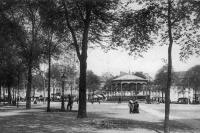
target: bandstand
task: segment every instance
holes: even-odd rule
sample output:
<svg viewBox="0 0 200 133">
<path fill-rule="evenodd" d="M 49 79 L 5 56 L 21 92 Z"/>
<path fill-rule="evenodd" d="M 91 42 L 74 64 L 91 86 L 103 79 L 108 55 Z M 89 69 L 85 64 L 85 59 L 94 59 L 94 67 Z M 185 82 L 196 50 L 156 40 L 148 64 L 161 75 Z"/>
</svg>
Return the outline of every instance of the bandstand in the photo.
<svg viewBox="0 0 200 133">
<path fill-rule="evenodd" d="M 139 95 L 148 95 L 149 90 L 148 92 L 147 86 L 148 80 L 137 76 L 136 75 L 126 74 L 128 75 L 124 75 L 119 77 L 112 80 L 112 84 L 110 89 L 109 92 L 108 96 L 111 97 L 121 97 L 122 99 L 126 97 L 134 96 Z"/>
</svg>

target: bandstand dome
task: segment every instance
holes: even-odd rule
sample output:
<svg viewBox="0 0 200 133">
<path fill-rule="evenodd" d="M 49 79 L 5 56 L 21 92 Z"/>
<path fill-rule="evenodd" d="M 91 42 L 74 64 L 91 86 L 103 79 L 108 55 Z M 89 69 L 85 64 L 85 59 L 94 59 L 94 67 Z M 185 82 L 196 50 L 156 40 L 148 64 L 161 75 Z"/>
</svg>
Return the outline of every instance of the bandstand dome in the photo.
<svg viewBox="0 0 200 133">
<path fill-rule="evenodd" d="M 113 81 L 134 81 L 132 80 L 139 81 L 147 81 L 147 79 L 142 78 L 135 75 L 131 75 L 127 74 L 128 75 L 124 75 L 117 78 L 113 79 Z"/>
<path fill-rule="evenodd" d="M 140 83 L 144 84 L 147 83 L 148 80 L 137 76 L 136 75 L 132 75 L 129 74 L 125 75 L 124 75 L 117 78 L 113 79 L 113 82 L 124 82 L 127 83 L 125 82 L 130 83 Z"/>
</svg>

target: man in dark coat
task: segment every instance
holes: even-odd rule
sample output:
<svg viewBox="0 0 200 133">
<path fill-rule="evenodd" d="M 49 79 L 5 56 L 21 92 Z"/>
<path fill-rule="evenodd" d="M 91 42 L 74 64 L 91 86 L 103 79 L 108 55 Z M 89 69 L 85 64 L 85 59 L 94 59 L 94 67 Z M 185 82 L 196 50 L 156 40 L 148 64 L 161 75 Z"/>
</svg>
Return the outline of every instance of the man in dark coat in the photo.
<svg viewBox="0 0 200 133">
<path fill-rule="evenodd" d="M 71 95 L 68 95 L 68 99 L 67 110 L 70 110 L 71 112 L 73 104 L 73 100 Z"/>
</svg>

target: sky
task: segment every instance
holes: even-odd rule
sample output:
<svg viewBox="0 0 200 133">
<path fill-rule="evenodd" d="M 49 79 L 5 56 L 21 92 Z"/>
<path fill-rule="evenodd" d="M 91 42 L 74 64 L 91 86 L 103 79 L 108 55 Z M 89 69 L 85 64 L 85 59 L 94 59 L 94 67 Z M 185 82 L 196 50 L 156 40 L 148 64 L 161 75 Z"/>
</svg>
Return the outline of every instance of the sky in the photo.
<svg viewBox="0 0 200 133">
<path fill-rule="evenodd" d="M 109 51 L 106 53 L 100 48 L 93 49 L 89 49 L 88 54 L 88 59 L 87 63 L 88 67 L 88 70 L 91 70 L 96 74 L 100 76 L 105 72 L 109 72 L 115 76 L 120 74 L 120 71 L 127 72 L 136 72 L 141 71 L 145 73 L 148 73 L 153 79 L 157 71 L 165 64 L 162 59 L 167 59 L 167 51 L 168 47 L 166 46 L 155 46 L 149 50 L 145 53 L 143 53 L 143 58 L 139 57 L 138 58 L 134 58 L 134 56 L 129 56 L 127 51 L 121 50 L 113 50 Z M 174 44 L 172 52 L 172 59 L 173 57 L 172 64 L 175 71 L 186 71 L 191 67 L 195 65 L 200 64 L 200 57 L 193 56 L 186 62 L 184 62 L 180 61 L 179 56 L 179 50 L 180 48 Z"/>
</svg>

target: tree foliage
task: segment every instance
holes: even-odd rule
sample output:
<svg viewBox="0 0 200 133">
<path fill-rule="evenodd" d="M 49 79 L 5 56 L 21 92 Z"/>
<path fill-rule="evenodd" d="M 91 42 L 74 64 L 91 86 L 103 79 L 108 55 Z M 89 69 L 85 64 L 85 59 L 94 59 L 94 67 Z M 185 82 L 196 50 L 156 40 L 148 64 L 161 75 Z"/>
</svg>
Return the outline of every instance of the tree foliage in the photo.
<svg viewBox="0 0 200 133">
<path fill-rule="evenodd" d="M 122 47 L 129 51 L 130 55 L 131 54 L 142 56 L 141 52 L 145 52 L 151 47 L 153 43 L 153 39 L 151 35 L 151 33 L 157 33 L 159 26 L 156 22 L 156 18 L 155 20 L 156 15 L 155 13 L 157 10 L 154 5 L 151 5 L 146 8 L 143 8 L 138 10 L 132 9 L 126 10 L 122 10 L 120 13 L 118 21 L 114 24 L 113 28 L 112 39 L 112 47 Z"/>
<path fill-rule="evenodd" d="M 193 88 L 197 90 L 199 89 L 200 85 L 200 75 L 199 77 L 200 73 L 200 65 L 197 65 L 189 69 L 186 73 L 184 78 L 186 83 L 188 83 L 186 84 Z"/>
<path fill-rule="evenodd" d="M 87 80 L 87 83 L 86 81 L 88 91 L 91 92 L 93 92 L 94 94 L 95 91 L 101 89 L 99 88 L 100 86 L 100 80 L 99 76 L 98 76 L 91 71 L 87 71 L 87 78 L 86 76 Z"/>
</svg>

